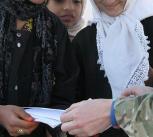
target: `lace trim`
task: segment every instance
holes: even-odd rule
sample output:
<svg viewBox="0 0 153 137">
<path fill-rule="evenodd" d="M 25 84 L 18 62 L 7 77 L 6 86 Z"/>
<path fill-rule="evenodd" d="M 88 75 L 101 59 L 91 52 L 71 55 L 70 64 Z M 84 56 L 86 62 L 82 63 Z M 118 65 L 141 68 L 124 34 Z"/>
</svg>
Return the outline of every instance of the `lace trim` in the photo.
<svg viewBox="0 0 153 137">
<path fill-rule="evenodd" d="M 147 51 L 151 48 L 147 45 L 150 43 L 147 39 L 148 39 L 148 37 L 144 35 L 144 32 L 142 24 L 139 22 L 137 22 L 135 27 L 135 31 L 141 44 L 139 45 L 144 48 L 143 52 L 144 50 L 144 57 L 134 73 L 128 83 L 127 86 L 128 87 L 136 85 L 140 85 L 145 84 L 142 82 L 148 79 L 149 64 L 148 59 L 149 55 Z M 97 64 L 100 64 L 100 70 L 104 70 L 103 55 L 103 48 L 105 36 L 104 32 L 102 32 L 103 28 L 102 28 L 103 26 L 100 21 L 97 21 L 97 34 L 96 38 L 97 42 L 98 58 L 99 57 L 97 61 Z"/>
<path fill-rule="evenodd" d="M 144 56 L 142 60 L 134 73 L 127 85 L 127 87 L 130 87 L 138 85 L 144 85 L 143 81 L 147 80 L 148 78 L 149 64 L 148 59 L 149 55 L 147 51 L 151 48 L 147 45 L 150 43 L 147 39 L 148 39 L 148 37 L 144 35 L 144 33 L 143 26 L 138 22 L 136 25 L 135 29 L 136 35 L 137 33 L 138 39 L 139 39 L 141 44 L 140 46 L 142 46 L 144 50 Z"/>
<path fill-rule="evenodd" d="M 143 27 L 141 23 L 139 22 L 138 21 L 135 27 L 135 31 L 137 35 L 139 40 L 140 40 L 140 42 L 143 47 L 145 52 L 147 53 L 147 51 L 151 48 L 147 45 L 151 42 L 148 40 L 148 36 L 145 36 L 144 33 Z"/>
<path fill-rule="evenodd" d="M 102 28 L 103 26 L 99 21 L 97 24 L 97 34 L 96 39 L 97 43 L 98 57 L 97 64 L 100 64 L 100 70 L 104 70 L 103 55 L 103 49 L 104 41 L 105 37 L 104 32 L 100 31 L 104 29 Z"/>
<path fill-rule="evenodd" d="M 134 73 L 126 87 L 127 88 L 132 87 L 138 85 L 144 85 L 144 82 L 142 81 L 144 81 L 149 77 L 145 76 L 148 75 L 148 71 L 149 67 L 148 63 L 145 57 L 144 57 L 140 63 L 140 64 Z"/>
</svg>

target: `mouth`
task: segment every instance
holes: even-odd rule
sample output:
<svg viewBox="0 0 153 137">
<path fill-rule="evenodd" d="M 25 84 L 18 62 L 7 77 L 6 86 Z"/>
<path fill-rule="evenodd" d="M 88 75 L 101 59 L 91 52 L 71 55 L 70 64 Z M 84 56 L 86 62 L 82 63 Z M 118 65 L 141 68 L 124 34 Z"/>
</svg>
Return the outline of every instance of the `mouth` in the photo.
<svg viewBox="0 0 153 137">
<path fill-rule="evenodd" d="M 115 2 L 110 5 L 106 5 L 104 6 L 108 9 L 112 9 L 119 5 L 121 2 L 120 0 L 119 2 Z"/>
<path fill-rule="evenodd" d="M 69 22 L 73 20 L 74 16 L 73 18 L 73 15 L 67 15 L 69 14 L 60 16 L 60 19 L 65 22 Z"/>
</svg>

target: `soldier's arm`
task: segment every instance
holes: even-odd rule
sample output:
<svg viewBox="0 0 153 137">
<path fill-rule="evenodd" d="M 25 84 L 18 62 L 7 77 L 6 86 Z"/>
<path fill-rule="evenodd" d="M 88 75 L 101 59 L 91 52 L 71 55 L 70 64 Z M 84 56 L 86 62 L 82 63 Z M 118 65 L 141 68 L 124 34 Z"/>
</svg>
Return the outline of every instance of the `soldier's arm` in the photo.
<svg viewBox="0 0 153 137">
<path fill-rule="evenodd" d="M 131 137 L 152 137 L 153 125 L 153 93 L 149 93 L 151 94 L 145 94 L 141 96 L 124 98 L 125 99 L 119 99 L 114 102 L 115 115 L 117 124 Z"/>
</svg>

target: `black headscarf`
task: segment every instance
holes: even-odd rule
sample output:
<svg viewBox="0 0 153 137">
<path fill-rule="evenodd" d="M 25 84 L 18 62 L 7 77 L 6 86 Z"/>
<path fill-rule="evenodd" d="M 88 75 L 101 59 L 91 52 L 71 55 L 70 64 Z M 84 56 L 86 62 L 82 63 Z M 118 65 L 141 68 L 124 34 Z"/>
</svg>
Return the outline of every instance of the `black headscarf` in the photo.
<svg viewBox="0 0 153 137">
<path fill-rule="evenodd" d="M 50 93 L 52 89 L 52 85 L 54 77 L 53 71 L 54 67 L 53 68 L 53 63 L 55 60 L 57 46 L 56 36 L 54 32 L 54 27 L 56 23 L 56 18 L 51 13 L 49 17 L 45 12 L 41 12 L 45 9 L 45 4 L 40 4 L 38 5 L 34 4 L 28 0 L 0 0 L 0 104 L 4 103 L 5 105 L 5 91 L 7 90 L 8 84 L 8 79 L 9 67 L 11 62 L 11 58 L 12 56 L 10 43 L 13 43 L 15 39 L 15 36 L 13 32 L 16 31 L 16 19 L 26 20 L 32 18 L 33 18 L 33 22 L 35 26 L 36 35 L 41 41 L 42 42 L 40 47 L 42 52 L 41 62 L 42 66 L 39 66 L 35 62 L 33 72 L 36 74 L 33 76 L 32 89 L 34 95 L 32 100 L 31 105 L 40 105 L 47 104 L 49 101 Z M 41 67 L 41 78 L 38 73 L 37 75 L 37 70 L 35 70 L 39 67 L 40 68 Z"/>
<path fill-rule="evenodd" d="M 22 20 L 26 20 L 30 18 L 35 17 L 41 10 L 43 5 L 45 5 L 45 3 L 41 4 L 35 4 L 33 3 L 29 0 L 0 0 L 0 6 L 4 8 L 6 12 L 7 10 L 11 15 L 16 17 L 17 18 Z"/>
</svg>

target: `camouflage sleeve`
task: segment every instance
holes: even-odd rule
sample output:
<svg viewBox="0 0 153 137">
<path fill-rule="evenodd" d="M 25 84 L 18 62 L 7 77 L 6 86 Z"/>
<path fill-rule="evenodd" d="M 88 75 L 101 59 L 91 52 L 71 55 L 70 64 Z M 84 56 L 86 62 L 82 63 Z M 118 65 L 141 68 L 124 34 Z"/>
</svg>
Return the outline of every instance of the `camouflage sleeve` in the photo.
<svg viewBox="0 0 153 137">
<path fill-rule="evenodd" d="M 114 105 L 115 109 L 115 114 L 118 125 L 130 136 L 128 137 L 153 137 L 153 94 L 147 94 L 140 96 L 136 97 L 132 97 L 116 100 Z"/>
</svg>

